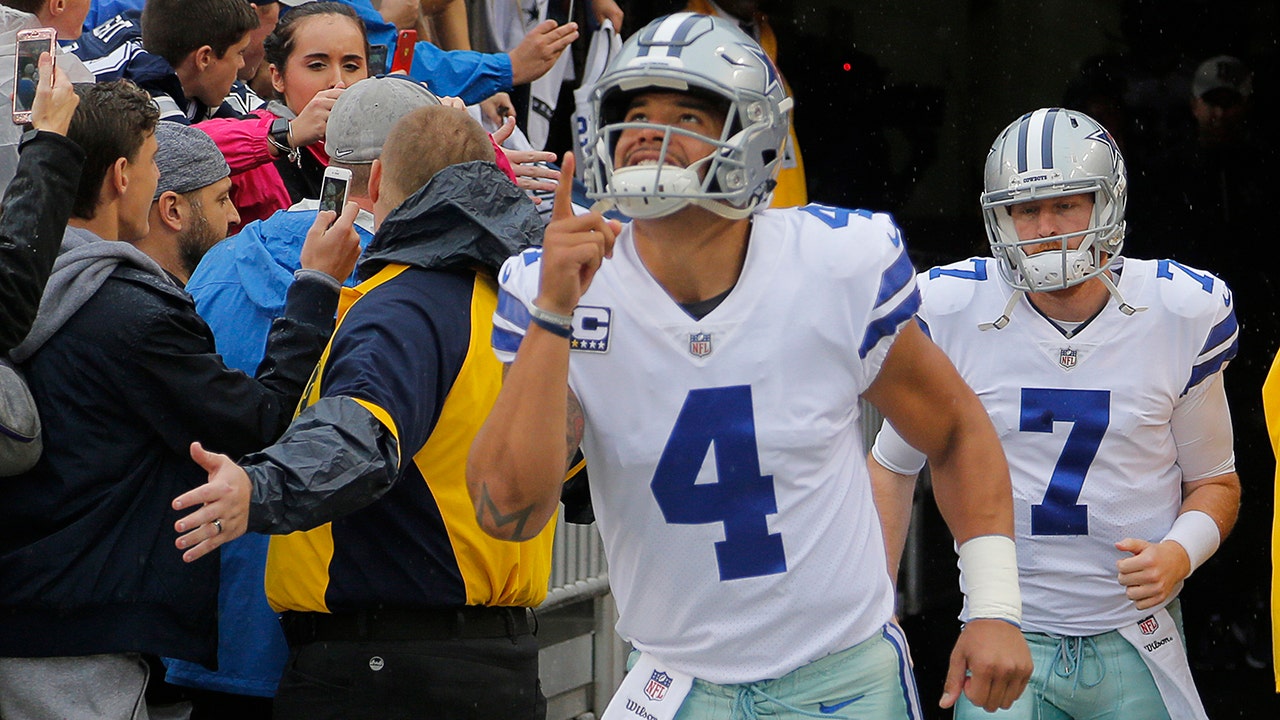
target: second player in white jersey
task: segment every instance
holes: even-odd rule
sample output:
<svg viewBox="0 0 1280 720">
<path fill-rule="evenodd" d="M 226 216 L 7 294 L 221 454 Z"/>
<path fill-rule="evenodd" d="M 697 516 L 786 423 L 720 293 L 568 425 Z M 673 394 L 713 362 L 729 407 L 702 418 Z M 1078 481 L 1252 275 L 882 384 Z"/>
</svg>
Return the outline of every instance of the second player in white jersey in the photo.
<svg viewBox="0 0 1280 720">
<path fill-rule="evenodd" d="M 770 210 L 756 215 L 741 278 L 724 302 L 699 321 L 692 317 L 655 282 L 638 258 L 628 228 L 618 237 L 612 260 L 602 267 L 575 310 L 569 380 L 587 418 L 583 447 L 589 463 L 593 500 L 621 616 L 619 634 L 682 671 L 716 683 L 738 683 L 781 674 L 870 637 L 891 617 L 893 601 L 860 436 L 858 398 L 874 378 L 888 348 L 918 304 L 913 271 L 896 227 L 886 215 L 810 206 L 802 210 Z M 495 335 L 501 359 L 510 363 L 538 288 L 540 251 L 530 250 L 505 265 Z"/>
<path fill-rule="evenodd" d="M 1195 412 L 1208 392 L 1220 392 L 1221 370 L 1235 353 L 1236 323 L 1230 289 L 1216 276 L 1167 260 L 1125 260 L 1111 265 L 1125 300 L 1146 310 L 1127 316 L 1113 302 L 1075 333 L 1066 333 L 1024 301 L 1016 304 L 1007 327 L 996 332 L 979 328 L 999 315 L 1014 290 L 999 277 L 993 258 L 975 258 L 921 273 L 921 322 L 981 399 L 1001 437 L 1013 476 L 1018 559 L 1024 604 L 1023 627 L 1026 631 L 1081 636 L 1107 632 L 1150 615 L 1151 609 L 1138 610 L 1116 578 L 1116 561 L 1127 555 L 1114 544 L 1126 536 L 1160 542 L 1177 517 L 1182 500 L 1181 484 L 1231 471 L 1234 456 L 1229 441 L 1203 447 L 1193 468 L 1179 465 L 1179 445 L 1192 441 L 1194 423 L 1177 420 Z"/>
</svg>

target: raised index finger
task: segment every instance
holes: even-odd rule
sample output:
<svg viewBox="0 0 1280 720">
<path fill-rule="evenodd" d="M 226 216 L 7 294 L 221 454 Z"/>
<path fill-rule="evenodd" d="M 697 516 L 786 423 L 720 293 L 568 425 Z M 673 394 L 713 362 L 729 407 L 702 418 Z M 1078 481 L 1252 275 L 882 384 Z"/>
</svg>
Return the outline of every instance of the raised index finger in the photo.
<svg viewBox="0 0 1280 720">
<path fill-rule="evenodd" d="M 559 178 L 554 197 L 554 204 L 552 210 L 552 221 L 567 219 L 574 215 L 572 207 L 572 189 L 575 167 L 575 157 L 571 151 L 564 154 Z"/>
</svg>

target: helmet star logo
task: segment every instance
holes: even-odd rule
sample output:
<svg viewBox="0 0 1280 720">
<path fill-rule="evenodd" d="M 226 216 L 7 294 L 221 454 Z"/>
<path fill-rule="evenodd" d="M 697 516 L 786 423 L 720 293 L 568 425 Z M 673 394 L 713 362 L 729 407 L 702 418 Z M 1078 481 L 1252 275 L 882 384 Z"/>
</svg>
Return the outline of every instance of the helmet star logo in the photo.
<svg viewBox="0 0 1280 720">
<path fill-rule="evenodd" d="M 780 83 L 780 76 L 773 62 L 763 50 L 758 47 L 751 44 L 745 44 L 742 46 L 757 57 L 765 69 L 766 79 L 764 93 L 767 97 Z M 734 62 L 735 66 L 743 64 Z"/>
<path fill-rule="evenodd" d="M 1118 146 L 1112 136 L 1104 129 L 1100 127 L 1097 131 L 1087 136 L 1087 139 L 1093 140 L 1101 143 L 1105 145 L 1109 148 L 1112 157 L 1113 165 L 1120 154 Z"/>
</svg>

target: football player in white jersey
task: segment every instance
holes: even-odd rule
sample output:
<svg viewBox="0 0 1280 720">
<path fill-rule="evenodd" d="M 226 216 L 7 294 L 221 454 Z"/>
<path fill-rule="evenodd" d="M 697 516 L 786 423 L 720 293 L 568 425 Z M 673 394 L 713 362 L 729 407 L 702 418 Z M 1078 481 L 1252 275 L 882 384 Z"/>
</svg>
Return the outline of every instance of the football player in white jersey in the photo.
<svg viewBox="0 0 1280 720">
<path fill-rule="evenodd" d="M 779 717 L 888 718 L 920 717 L 906 646 L 891 618 L 893 599 L 860 436 L 859 397 L 882 409 L 936 463 L 943 510 L 962 548 L 975 619 L 960 633 L 942 703 L 950 706 L 961 693 L 991 710 L 1011 704 L 1025 685 L 1031 659 L 1020 634 L 1008 471 L 993 430 L 976 398 L 913 322 L 918 295 L 899 231 L 887 215 L 812 205 L 800 209 L 766 210 L 788 128 L 791 103 L 772 64 L 754 41 L 713 17 L 681 13 L 651 22 L 627 42 L 594 89 L 586 175 L 591 193 L 634 219 L 625 229 L 596 212 L 575 217 L 558 201 L 542 246 L 504 264 L 493 339 L 496 352 L 510 366 L 499 400 L 472 448 L 467 477 L 481 527 L 494 536 L 517 540 L 545 525 L 555 514 L 569 454 L 581 444 L 590 467 L 592 496 L 620 614 L 618 632 L 635 646 L 634 665 L 604 717 L 705 718 Z M 573 157 L 568 156 L 558 193 L 567 200 Z"/>
<path fill-rule="evenodd" d="M 1176 596 L 1186 578 L 1211 555 L 1237 519 L 1240 492 L 1221 370 L 1236 353 L 1237 328 L 1231 291 L 1214 275 L 1171 261 L 1121 258 L 1127 183 L 1124 162 L 1108 131 L 1082 113 L 1050 107 L 1026 114 L 999 134 L 987 158 L 982 204 L 993 257 L 970 259 L 921 273 L 919 321 L 979 396 L 1001 437 L 1013 478 L 1023 625 L 1036 665 L 1028 693 L 996 717 L 1117 720 L 1205 717 L 1188 668 Z M 894 432 L 898 422 L 890 417 L 872 449 L 870 465 L 893 568 L 897 566 L 906 532 L 915 476 L 926 460 Z M 988 715 L 961 700 L 956 718 L 984 718 Z"/>
</svg>

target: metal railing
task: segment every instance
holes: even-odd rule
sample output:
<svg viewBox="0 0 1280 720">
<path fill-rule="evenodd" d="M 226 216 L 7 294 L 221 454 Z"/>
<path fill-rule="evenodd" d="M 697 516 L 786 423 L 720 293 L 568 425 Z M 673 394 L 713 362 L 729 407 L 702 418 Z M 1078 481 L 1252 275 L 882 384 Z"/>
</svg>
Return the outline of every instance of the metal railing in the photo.
<svg viewBox="0 0 1280 720">
<path fill-rule="evenodd" d="M 607 565 L 600 537 L 595 525 L 580 525 L 567 523 L 558 516 L 548 596 L 540 607 L 545 610 L 576 601 L 606 594 L 608 590 Z"/>
</svg>

